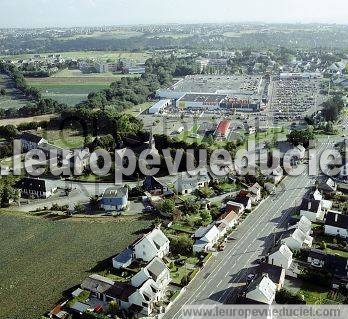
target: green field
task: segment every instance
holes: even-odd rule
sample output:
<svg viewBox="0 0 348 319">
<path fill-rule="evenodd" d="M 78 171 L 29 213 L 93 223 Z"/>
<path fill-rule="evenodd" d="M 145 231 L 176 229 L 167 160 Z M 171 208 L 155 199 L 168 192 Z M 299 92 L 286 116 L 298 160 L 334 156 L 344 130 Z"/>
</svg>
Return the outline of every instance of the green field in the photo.
<svg viewBox="0 0 348 319">
<path fill-rule="evenodd" d="M 116 40 L 121 39 L 128 39 L 134 37 L 142 36 L 144 34 L 143 33 L 135 31 L 127 30 L 117 30 L 113 31 L 107 32 L 102 32 L 98 31 L 90 34 L 84 35 L 77 35 L 70 37 L 64 37 L 60 39 L 64 41 L 66 40 L 70 40 L 84 38 L 90 38 L 103 40 L 107 40 L 116 39 Z"/>
<path fill-rule="evenodd" d="M 137 75 L 128 75 L 109 73 L 101 74 L 97 73 L 89 74 L 84 74 L 77 70 L 68 70 L 66 69 L 48 78 L 26 78 L 30 86 L 40 89 L 44 97 L 47 97 L 72 106 L 86 99 L 89 93 L 96 92 L 109 87 L 111 83 L 125 76 L 139 76 Z"/>
<path fill-rule="evenodd" d="M 136 62 L 144 62 L 151 57 L 151 54 L 144 52 L 138 52 L 116 51 L 73 51 L 69 52 L 61 52 L 43 53 L 39 54 L 43 57 L 52 54 L 58 54 L 64 58 L 87 59 L 92 59 L 92 58 L 100 60 L 105 61 L 109 59 L 114 60 L 123 59 L 132 60 Z M 4 55 L 0 56 L 0 58 L 16 60 L 26 59 L 33 58 L 35 54 L 23 54 L 19 55 Z"/>
<path fill-rule="evenodd" d="M 150 225 L 150 221 L 145 218 L 141 220 L 127 219 L 118 221 L 112 218 L 106 219 L 79 220 L 73 219 L 55 221 L 42 217 L 33 217 L 16 213 L 0 212 L 0 302 L 0 319 L 20 318 L 27 319 L 38 318 L 53 306 L 61 297 L 64 291 L 79 284 L 89 273 L 93 272 L 93 268 L 102 268 L 102 262 L 120 251 L 133 241 L 142 230 Z M 110 259 L 105 263 L 109 265 Z"/>
<path fill-rule="evenodd" d="M 4 88 L 6 91 L 6 95 L 4 96 L 0 96 L 0 108 L 3 109 L 8 109 L 12 108 L 17 109 L 28 104 L 28 100 L 26 98 L 19 90 L 14 87 L 14 83 L 13 82 L 7 75 L 1 74 L 0 75 L 0 88 Z"/>
</svg>

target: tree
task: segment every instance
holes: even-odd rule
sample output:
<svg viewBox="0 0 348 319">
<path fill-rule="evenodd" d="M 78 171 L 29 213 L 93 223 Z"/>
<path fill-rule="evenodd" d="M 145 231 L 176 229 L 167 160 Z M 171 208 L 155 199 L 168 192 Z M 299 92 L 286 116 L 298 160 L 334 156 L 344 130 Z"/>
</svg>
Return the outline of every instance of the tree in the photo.
<svg viewBox="0 0 348 319">
<path fill-rule="evenodd" d="M 167 215 L 171 215 L 173 214 L 175 209 L 175 205 L 174 201 L 170 199 L 166 199 L 157 206 L 157 209 L 161 212 Z"/>
<path fill-rule="evenodd" d="M 179 254 L 189 256 L 191 256 L 193 252 L 193 246 L 194 242 L 191 238 L 184 235 L 179 236 L 171 239 L 170 244 L 170 249 L 173 254 Z"/>
<path fill-rule="evenodd" d="M 74 209 L 76 214 L 84 214 L 85 212 L 85 206 L 83 204 L 79 203 L 77 203 L 76 205 L 75 203 Z"/>
<path fill-rule="evenodd" d="M 291 131 L 291 133 L 287 135 L 287 139 L 289 143 L 294 144 L 292 145 L 297 146 L 300 144 L 307 148 L 309 146 L 309 142 L 312 140 L 314 140 L 315 136 L 312 130 L 308 129 L 304 130 L 295 130 Z"/>
<path fill-rule="evenodd" d="M 211 223 L 212 219 L 211 213 L 207 210 L 205 210 L 200 213 L 200 216 L 204 225 L 207 225 Z"/>
<path fill-rule="evenodd" d="M 0 95 L 4 96 L 5 94 L 6 96 L 6 90 L 3 88 L 1 88 L 0 91 Z"/>
<path fill-rule="evenodd" d="M 93 196 L 91 196 L 90 199 L 89 204 L 90 202 L 90 207 L 93 209 L 98 209 L 99 205 L 99 199 L 97 195 Z"/>
</svg>

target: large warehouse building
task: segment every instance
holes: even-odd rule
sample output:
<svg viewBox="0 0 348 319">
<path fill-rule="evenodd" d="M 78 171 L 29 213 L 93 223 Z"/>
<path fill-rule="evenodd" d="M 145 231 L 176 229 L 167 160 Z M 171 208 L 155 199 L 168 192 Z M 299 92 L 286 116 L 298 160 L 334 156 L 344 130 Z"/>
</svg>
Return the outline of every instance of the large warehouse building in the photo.
<svg viewBox="0 0 348 319">
<path fill-rule="evenodd" d="M 181 109 L 186 108 L 209 109 L 218 109 L 221 105 L 221 104 L 227 97 L 227 95 L 209 94 L 205 94 L 196 93 L 192 94 L 186 94 L 177 100 L 176 106 Z"/>
<path fill-rule="evenodd" d="M 159 101 L 151 107 L 149 109 L 149 114 L 158 114 L 165 108 L 171 105 L 171 100 L 167 99 L 164 99 Z"/>
<path fill-rule="evenodd" d="M 179 81 L 171 87 L 167 89 L 161 89 L 156 92 L 157 96 L 163 99 L 172 99 L 177 100 L 176 105 L 181 108 L 205 108 L 212 109 L 221 107 L 228 108 L 234 108 L 243 111 L 259 111 L 265 86 L 266 85 L 261 76 L 239 75 L 224 76 L 220 75 L 190 75 Z"/>
</svg>

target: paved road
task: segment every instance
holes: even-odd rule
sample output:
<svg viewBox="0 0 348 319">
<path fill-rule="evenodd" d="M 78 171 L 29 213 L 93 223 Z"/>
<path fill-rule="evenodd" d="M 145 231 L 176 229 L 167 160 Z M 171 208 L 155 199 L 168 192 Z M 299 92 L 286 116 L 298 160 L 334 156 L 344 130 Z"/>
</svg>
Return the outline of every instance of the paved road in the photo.
<svg viewBox="0 0 348 319">
<path fill-rule="evenodd" d="M 215 259 L 201 272 L 174 304 L 166 314 L 164 318 L 181 318 L 181 308 L 185 305 L 198 305 L 232 303 L 236 297 L 240 286 L 245 282 L 246 275 L 251 272 L 255 261 L 259 256 L 263 256 L 272 247 L 274 240 L 274 233 L 283 230 L 287 225 L 291 214 L 301 202 L 302 198 L 310 186 L 314 185 L 315 177 L 308 176 L 307 172 L 295 177 L 287 177 L 283 182 L 282 192 L 275 196 L 267 199 L 251 214 L 247 217 L 234 234 L 237 240 L 231 243 L 227 244 L 225 251 L 218 254 Z M 325 142 L 320 144 L 318 148 L 319 153 L 333 145 L 328 139 Z"/>
</svg>

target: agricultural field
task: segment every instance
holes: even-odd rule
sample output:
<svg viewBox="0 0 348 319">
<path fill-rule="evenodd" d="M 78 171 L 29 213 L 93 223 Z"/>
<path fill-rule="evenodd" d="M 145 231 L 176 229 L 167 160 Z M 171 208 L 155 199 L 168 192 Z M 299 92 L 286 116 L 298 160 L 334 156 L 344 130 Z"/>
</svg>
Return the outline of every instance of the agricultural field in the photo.
<svg viewBox="0 0 348 319">
<path fill-rule="evenodd" d="M 79 131 L 76 126 L 76 129 L 72 130 L 73 129 L 54 130 L 40 131 L 36 131 L 35 134 L 36 134 L 43 137 L 44 138 L 50 143 L 58 147 L 70 149 L 68 148 L 82 148 L 84 145 L 84 139 L 82 131 Z"/>
<path fill-rule="evenodd" d="M 17 109 L 28 104 L 28 100 L 26 98 L 19 90 L 15 88 L 12 79 L 10 79 L 7 75 L 1 74 L 0 75 L 0 88 L 4 88 L 6 91 L 6 95 L 4 96 L 0 96 L 0 108 L 3 109 L 11 109 L 9 108 Z"/>
<path fill-rule="evenodd" d="M 62 71 L 48 78 L 26 78 L 30 86 L 40 89 L 44 97 L 51 98 L 58 101 L 58 102 L 73 106 L 86 99 L 89 93 L 96 92 L 109 87 L 111 83 L 125 76 L 139 76 L 137 75 L 127 75 L 110 73 L 100 74 L 84 74 L 78 70 L 62 70 Z"/>
<path fill-rule="evenodd" d="M 71 40 L 78 39 L 91 38 L 101 40 L 109 40 L 116 39 L 114 40 L 125 39 L 129 39 L 129 38 L 142 36 L 143 34 L 144 33 L 140 32 L 129 30 L 113 30 L 115 31 L 104 32 L 98 31 L 94 32 L 91 34 L 87 34 L 77 35 L 70 37 L 64 37 L 60 39 L 64 41 L 67 40 Z"/>
<path fill-rule="evenodd" d="M 145 52 L 138 52 L 116 51 L 70 51 L 72 52 L 41 53 L 41 58 L 53 54 L 59 54 L 63 58 L 86 59 L 94 59 L 102 61 L 123 59 L 130 60 L 141 63 L 145 62 L 147 59 L 151 57 L 151 53 Z M 22 54 L 18 55 L 4 55 L 0 56 L 0 58 L 13 60 L 16 61 L 24 59 L 29 59 L 34 57 L 34 54 Z"/>
<path fill-rule="evenodd" d="M 48 121 L 57 117 L 57 115 L 53 114 L 49 114 L 45 115 L 42 115 L 30 117 L 18 118 L 14 118 L 10 120 L 12 125 L 18 126 L 19 124 L 26 123 L 39 122 L 44 121 Z M 0 119 L 0 126 L 3 126 L 8 124 L 9 120 L 7 119 Z"/>
<path fill-rule="evenodd" d="M 0 276 L 0 319 L 16 318 L 20 319 L 37 318 L 55 305 L 61 298 L 64 291 L 80 284 L 90 273 L 102 271 L 112 261 L 108 259 L 115 255 L 136 239 L 141 232 L 150 226 L 151 222 L 146 217 L 115 219 L 117 218 L 99 219 L 95 218 L 85 219 L 77 219 L 73 218 L 54 221 L 50 218 L 32 216 L 11 212 L 0 212 L 0 226 L 2 230 L 0 234 L 0 265 L 1 269 Z"/>
</svg>

